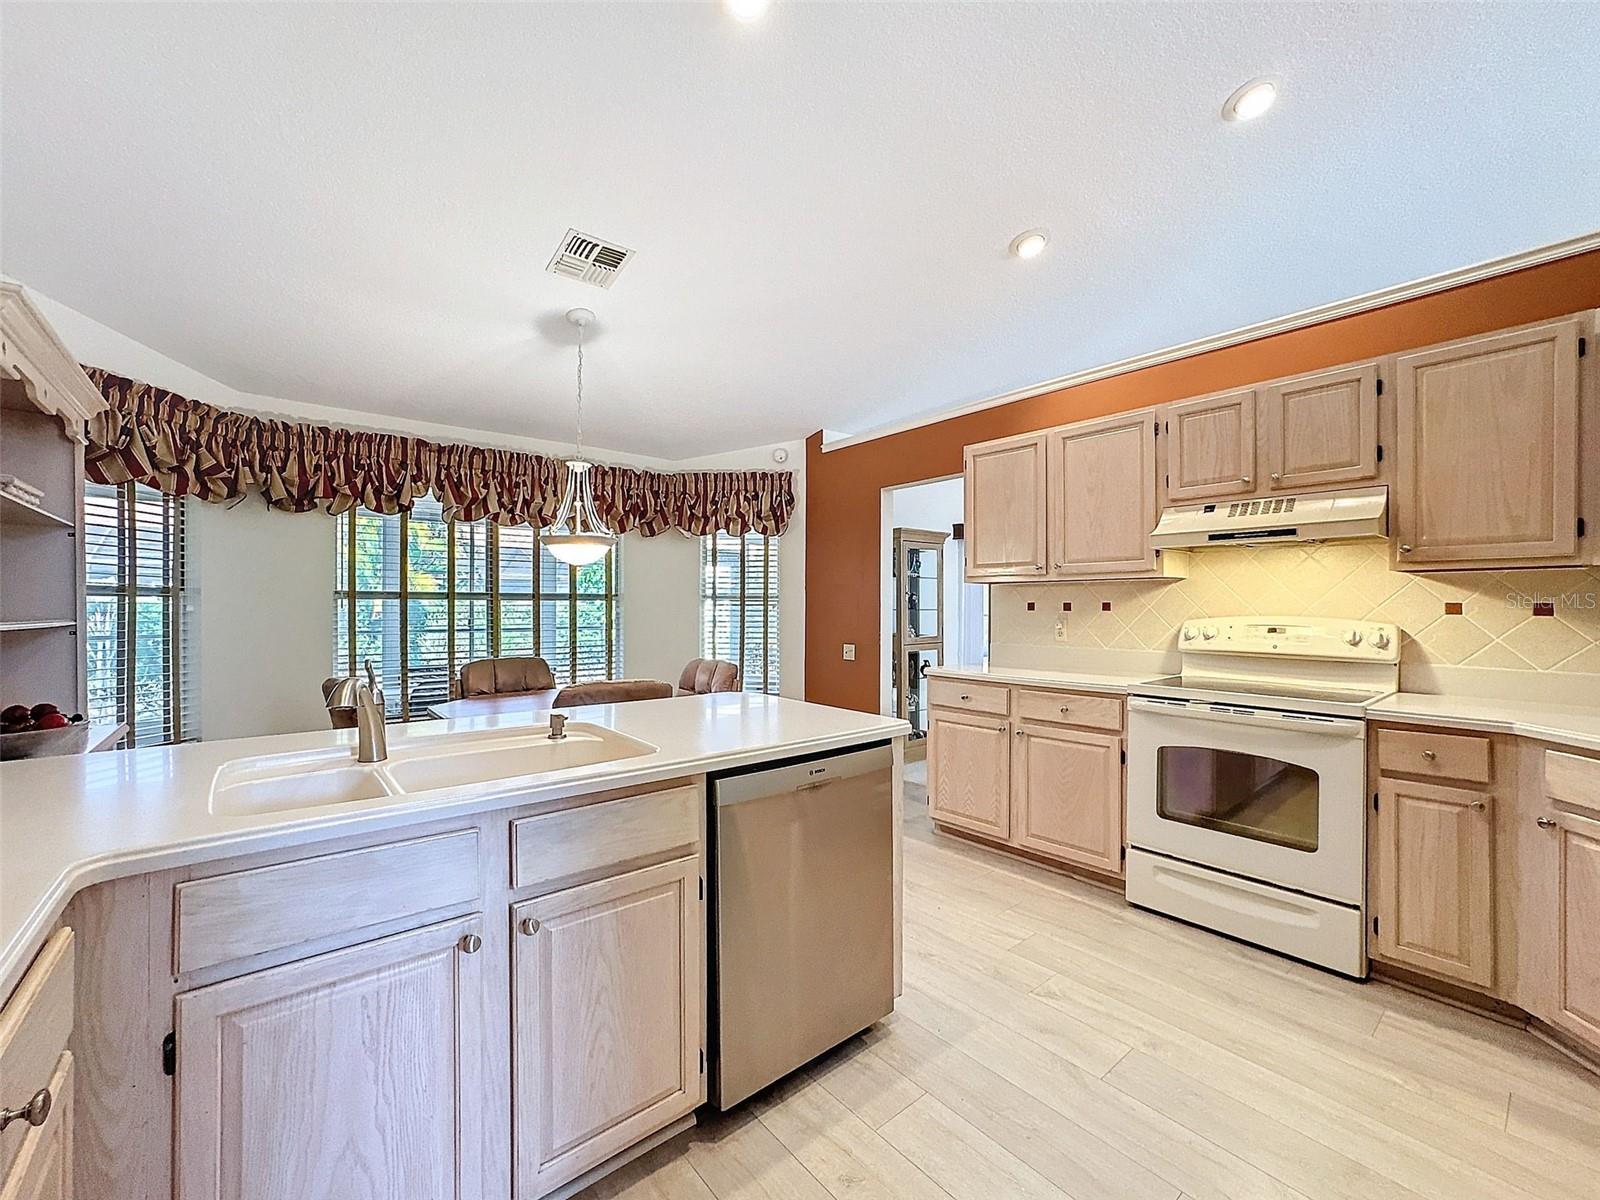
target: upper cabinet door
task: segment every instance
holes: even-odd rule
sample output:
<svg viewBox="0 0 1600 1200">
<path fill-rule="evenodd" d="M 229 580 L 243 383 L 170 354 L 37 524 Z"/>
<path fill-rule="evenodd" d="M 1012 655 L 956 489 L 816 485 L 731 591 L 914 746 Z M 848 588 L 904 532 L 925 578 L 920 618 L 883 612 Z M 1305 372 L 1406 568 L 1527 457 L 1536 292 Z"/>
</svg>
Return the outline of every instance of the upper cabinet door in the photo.
<svg viewBox="0 0 1600 1200">
<path fill-rule="evenodd" d="M 1263 466 L 1268 473 L 1267 489 L 1271 491 L 1301 490 L 1373 479 L 1378 475 L 1378 368 L 1374 362 L 1311 374 L 1264 387 L 1258 392 Z"/>
<path fill-rule="evenodd" d="M 1256 423 L 1256 398 L 1253 390 L 1243 390 L 1169 404 L 1165 414 L 1169 426 L 1167 498 L 1174 503 L 1209 498 L 1251 494 L 1255 491 Z"/>
<path fill-rule="evenodd" d="M 471 917 L 435 925 L 182 993 L 176 997 L 176 1102 L 175 1193 L 177 1200 L 282 1200 L 289 1197 L 463 1197 L 487 1194 L 480 1156 L 483 1105 L 481 918 Z"/>
<path fill-rule="evenodd" d="M 1039 577 L 1046 573 L 1046 438 L 1042 434 L 967 447 L 965 453 L 965 502 L 966 575 L 968 579 Z"/>
<path fill-rule="evenodd" d="M 1049 518 L 1052 575 L 1098 575 L 1154 569 L 1155 557 L 1149 538 L 1156 519 L 1157 481 L 1155 422 L 1149 411 L 1066 426 L 1049 433 L 1048 460 L 1050 485 Z"/>
<path fill-rule="evenodd" d="M 1397 361 L 1398 454 L 1395 469 L 1395 540 L 1399 567 L 1527 561 L 1577 561 L 1578 343 L 1583 319 L 1574 317 L 1509 332 L 1478 337 L 1402 356 Z"/>
</svg>

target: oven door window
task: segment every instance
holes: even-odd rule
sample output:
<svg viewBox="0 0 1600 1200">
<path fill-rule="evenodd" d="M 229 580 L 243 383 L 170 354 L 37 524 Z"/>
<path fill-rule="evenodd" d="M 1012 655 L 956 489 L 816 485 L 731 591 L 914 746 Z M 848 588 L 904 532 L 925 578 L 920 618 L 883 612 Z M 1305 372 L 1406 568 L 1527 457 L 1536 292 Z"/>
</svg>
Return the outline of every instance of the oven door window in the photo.
<svg viewBox="0 0 1600 1200">
<path fill-rule="evenodd" d="M 1159 747 L 1157 767 L 1157 808 L 1161 818 L 1305 852 L 1315 852 L 1318 846 L 1319 780 L 1314 770 L 1265 756 L 1193 746 L 1169 745 Z"/>
</svg>

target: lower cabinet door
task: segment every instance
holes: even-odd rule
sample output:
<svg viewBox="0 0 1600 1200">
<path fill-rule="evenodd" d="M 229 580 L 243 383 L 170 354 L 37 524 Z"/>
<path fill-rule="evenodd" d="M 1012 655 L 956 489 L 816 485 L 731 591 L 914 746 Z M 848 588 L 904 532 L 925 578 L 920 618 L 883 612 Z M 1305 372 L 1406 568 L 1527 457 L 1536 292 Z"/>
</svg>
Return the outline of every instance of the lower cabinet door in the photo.
<svg viewBox="0 0 1600 1200">
<path fill-rule="evenodd" d="M 1378 842 L 1378 894 L 1372 899 L 1377 921 L 1377 949 L 1381 957 L 1487 989 L 1494 984 L 1493 798 L 1472 790 L 1384 778 L 1379 785 Z"/>
<path fill-rule="evenodd" d="M 540 1197 L 692 1111 L 703 1100 L 703 967 L 704 939 L 698 856 L 646 868 L 527 901 L 514 907 L 513 1033 L 514 1195 L 519 1200 Z"/>
<path fill-rule="evenodd" d="M 928 782 L 929 810 L 933 820 L 999 840 L 1008 840 L 1011 832 L 1010 754 L 1011 726 L 1004 718 L 963 712 L 935 711 L 930 724 Z"/>
<path fill-rule="evenodd" d="M 1122 828 L 1123 798 L 1121 739 L 1119 735 L 1024 724 L 1018 727 L 1012 769 L 1013 842 L 1031 851 L 1112 874 L 1122 874 Z"/>
<path fill-rule="evenodd" d="M 1558 982 L 1556 1022 L 1600 1050 L 1600 822 L 1559 811 L 1555 817 L 1560 844 L 1557 964 Z"/>
<path fill-rule="evenodd" d="M 50 1111 L 42 1124 L 27 1129 L 16 1155 L 0 1184 L 0 1200 L 72 1200 L 75 1194 L 72 1181 L 73 1057 L 70 1052 L 62 1052 L 48 1086 L 51 1096 Z"/>
<path fill-rule="evenodd" d="M 182 993 L 177 998 L 175 1191 L 179 1200 L 381 1200 L 400 1197 L 465 1198 L 488 1194 L 481 1171 L 482 1067 L 481 918 L 473 915 Z"/>
</svg>

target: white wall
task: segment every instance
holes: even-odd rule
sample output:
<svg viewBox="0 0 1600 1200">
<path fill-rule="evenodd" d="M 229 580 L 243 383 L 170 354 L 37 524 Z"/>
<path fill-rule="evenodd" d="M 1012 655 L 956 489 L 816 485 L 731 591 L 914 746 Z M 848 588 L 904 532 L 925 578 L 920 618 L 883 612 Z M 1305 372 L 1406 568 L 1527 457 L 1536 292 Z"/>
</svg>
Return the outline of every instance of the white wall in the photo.
<svg viewBox="0 0 1600 1200">
<path fill-rule="evenodd" d="M 193 503 L 189 531 L 198 580 L 196 661 L 202 736 L 217 739 L 317 728 L 326 722 L 318 687 L 331 666 L 334 575 L 334 522 L 328 515 L 277 513 L 253 495 L 233 507 Z M 372 415 L 241 393 L 36 292 L 29 292 L 68 347 L 81 361 L 226 408 L 362 428 L 380 428 L 443 440 L 550 453 L 569 453 L 570 446 L 425 422 L 401 421 L 377 425 Z M 699 541 L 671 530 L 653 539 L 630 533 L 621 544 L 623 674 L 676 682 L 684 663 L 699 655 Z M 780 673 L 785 696 L 804 695 L 804 443 L 783 445 L 796 480 L 798 510 L 780 545 Z M 778 469 L 771 445 L 679 463 L 596 449 L 602 461 L 662 469 Z"/>
<path fill-rule="evenodd" d="M 191 548 L 191 579 L 198 580 L 199 727 L 202 738 L 214 740 L 320 728 L 328 724 L 318 685 L 329 674 L 332 657 L 335 519 L 322 513 L 297 514 L 274 511 L 253 496 L 232 507 L 191 502 L 185 511 Z"/>
</svg>

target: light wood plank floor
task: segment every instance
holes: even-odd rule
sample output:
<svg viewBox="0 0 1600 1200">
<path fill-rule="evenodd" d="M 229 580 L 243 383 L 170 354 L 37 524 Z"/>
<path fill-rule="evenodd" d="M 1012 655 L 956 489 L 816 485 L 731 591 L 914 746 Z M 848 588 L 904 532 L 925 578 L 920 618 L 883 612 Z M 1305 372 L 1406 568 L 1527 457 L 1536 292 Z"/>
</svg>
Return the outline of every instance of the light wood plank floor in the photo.
<svg viewBox="0 0 1600 1200">
<path fill-rule="evenodd" d="M 1113 894 L 932 834 L 919 784 L 907 783 L 906 992 L 892 1017 L 732 1114 L 713 1117 L 590 1189 L 584 1196 L 697 1200 L 881 1200 L 1065 1200 L 1364 1200 L 1429 1197 L 1445 1200 L 1593 1200 L 1600 1195 L 1600 1081 L 1530 1035 L 1379 983 L 1358 984 L 1129 908 Z"/>
</svg>

